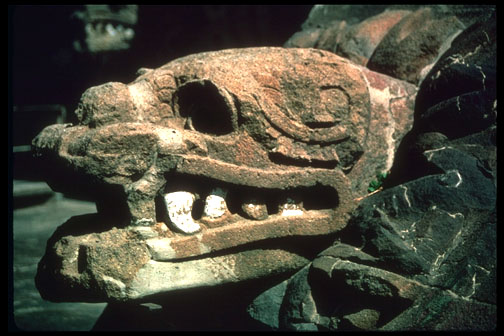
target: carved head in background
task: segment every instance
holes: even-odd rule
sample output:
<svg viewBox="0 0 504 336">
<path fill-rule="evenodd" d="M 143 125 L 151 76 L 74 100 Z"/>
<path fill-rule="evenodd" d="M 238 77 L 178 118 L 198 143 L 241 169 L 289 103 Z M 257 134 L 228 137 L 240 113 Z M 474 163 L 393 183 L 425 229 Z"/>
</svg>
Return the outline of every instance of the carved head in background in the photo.
<svg viewBox="0 0 504 336">
<path fill-rule="evenodd" d="M 135 35 L 135 28 L 138 18 L 138 5 L 85 5 L 83 11 L 77 11 L 72 15 L 82 23 L 84 32 L 82 39 L 76 39 L 73 43 L 74 49 L 79 52 L 101 53 L 106 52 L 129 49 L 132 41 Z"/>
<path fill-rule="evenodd" d="M 370 163 L 365 157 L 373 109 L 390 103 L 369 86 L 388 80 L 331 53 L 312 49 L 250 48 L 196 54 L 175 60 L 157 69 L 140 69 L 138 78 L 130 84 L 110 83 L 88 89 L 83 95 L 77 109 L 78 125 L 55 125 L 47 127 L 33 142 L 36 154 L 53 167 L 47 181 L 55 190 L 87 196 L 97 202 L 98 214 L 74 218 L 61 227 L 50 240 L 47 252 L 40 264 L 37 284 L 43 296 L 58 301 L 75 297 L 76 301 L 127 300 L 177 289 L 244 280 L 296 269 L 308 262 L 307 256 L 288 248 L 284 238 L 303 237 L 319 237 L 336 232 L 345 226 L 349 213 L 354 207 L 355 189 L 349 179 L 367 178 L 359 166 Z M 407 90 L 395 83 L 396 97 L 408 97 Z M 281 246 L 270 243 L 283 238 Z M 54 292 L 54 282 L 60 284 L 59 290 Z"/>
</svg>

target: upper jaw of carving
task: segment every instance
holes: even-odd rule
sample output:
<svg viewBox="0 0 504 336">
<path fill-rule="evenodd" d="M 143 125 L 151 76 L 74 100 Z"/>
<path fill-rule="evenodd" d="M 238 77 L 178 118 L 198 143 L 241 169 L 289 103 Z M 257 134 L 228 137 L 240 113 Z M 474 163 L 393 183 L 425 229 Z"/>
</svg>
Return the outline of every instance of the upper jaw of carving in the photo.
<svg viewBox="0 0 504 336">
<path fill-rule="evenodd" d="M 69 144 L 51 149 L 79 169 L 87 170 L 90 166 L 102 175 L 108 184 L 123 184 L 128 202 L 125 208 L 130 210 L 130 225 L 150 226 L 163 221 L 169 230 L 164 235 L 173 234 L 192 235 L 224 226 L 249 224 L 286 218 L 309 219 L 340 206 L 339 201 L 350 200 L 348 180 L 340 170 L 332 169 L 305 168 L 274 166 L 270 168 L 258 168 L 227 162 L 214 157 L 210 152 L 213 145 L 237 147 L 224 137 L 212 137 L 188 130 L 182 130 L 144 123 L 128 123 L 109 124 L 95 129 L 82 126 L 71 127 L 63 126 L 49 132 L 59 132 L 60 143 Z M 183 176 L 195 177 L 201 185 L 189 190 L 183 185 Z M 310 197 L 326 205 L 315 209 L 316 201 L 303 202 L 298 195 L 307 191 Z M 110 149 L 105 153 L 98 151 L 95 145 L 108 140 Z M 111 158 L 117 157 L 117 164 L 108 166 L 99 163 L 105 155 L 109 163 L 115 163 Z M 321 196 L 313 188 L 318 185 L 327 192 Z M 124 155 L 119 146 L 130 146 L 129 154 Z M 140 175 L 140 179 L 132 182 L 133 174 Z M 240 133 L 233 136 L 240 140 Z M 40 136 L 42 143 L 44 136 L 43 131 Z M 173 187 L 174 182 L 178 181 L 177 187 Z M 248 141 L 243 135 L 241 141 Z M 323 197 L 335 199 L 329 201 Z M 122 135 L 127 130 L 128 136 Z"/>
</svg>

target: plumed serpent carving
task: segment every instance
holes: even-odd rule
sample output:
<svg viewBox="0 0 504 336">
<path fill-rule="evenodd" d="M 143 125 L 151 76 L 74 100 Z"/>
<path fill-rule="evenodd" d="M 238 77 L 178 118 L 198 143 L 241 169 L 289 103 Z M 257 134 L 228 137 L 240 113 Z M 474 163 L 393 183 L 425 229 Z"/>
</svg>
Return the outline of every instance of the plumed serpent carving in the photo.
<svg viewBox="0 0 504 336">
<path fill-rule="evenodd" d="M 400 113 L 412 113 L 409 104 L 416 91 L 413 86 L 369 71 L 331 53 L 313 49 L 249 48 L 197 54 L 175 60 L 157 69 L 140 69 L 138 78 L 130 84 L 109 83 L 88 89 L 83 95 L 76 111 L 78 125 L 52 125 L 43 130 L 33 142 L 36 154 L 51 168 L 47 174 L 48 183 L 56 190 L 87 196 L 96 201 L 98 214 L 74 217 L 57 230 L 48 243 L 48 249 L 39 266 L 37 286 L 45 298 L 56 301 L 75 300 L 79 301 L 128 300 L 177 289 L 244 280 L 297 269 L 308 262 L 307 256 L 288 248 L 289 244 L 263 246 L 276 239 L 325 236 L 344 228 L 364 179 L 389 162 L 389 158 L 377 160 L 370 139 L 382 137 L 386 153 L 395 145 L 390 134 L 395 131 L 404 134 L 408 127 L 390 123 L 383 134 L 369 132 L 377 113 L 390 113 L 390 121 Z"/>
</svg>

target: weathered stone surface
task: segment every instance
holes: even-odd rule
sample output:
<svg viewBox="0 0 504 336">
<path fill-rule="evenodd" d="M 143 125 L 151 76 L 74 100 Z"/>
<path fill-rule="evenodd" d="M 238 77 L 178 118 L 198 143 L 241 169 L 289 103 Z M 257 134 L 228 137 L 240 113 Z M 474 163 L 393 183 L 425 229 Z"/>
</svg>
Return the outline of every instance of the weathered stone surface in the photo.
<svg viewBox="0 0 504 336">
<path fill-rule="evenodd" d="M 453 40 L 450 47 L 442 56 L 426 77 L 421 86 L 421 93 L 418 97 L 416 111 L 423 114 L 428 112 L 430 108 L 444 101 L 473 92 L 482 90 L 495 95 L 496 81 L 496 54 L 497 42 L 496 19 L 495 14 L 484 22 L 477 22 L 467 29 Z M 455 106 L 463 107 L 463 103 L 457 105 L 455 100 Z M 448 85 L 456 81 L 459 85 Z M 490 98 L 491 103 L 495 102 Z"/>
<path fill-rule="evenodd" d="M 344 316 L 342 320 L 350 324 L 358 329 L 365 330 L 370 330 L 375 329 L 380 316 L 380 312 L 376 310 L 370 309 L 363 309 L 361 311 Z"/>
<path fill-rule="evenodd" d="M 144 240 L 142 235 L 137 232 L 137 228 L 112 229 L 98 233 L 87 233 L 96 230 L 102 230 L 110 225 L 110 219 L 106 220 L 97 214 L 74 217 L 58 228 L 48 244 L 48 251 L 40 263 L 36 283 L 44 299 L 55 301 L 87 301 L 91 302 L 110 301 L 127 301 L 146 297 L 155 294 L 188 288 L 212 286 L 259 278 L 283 273 L 301 267 L 310 261 L 296 252 L 288 252 L 286 247 L 278 250 L 265 245 L 260 249 L 253 249 L 237 252 L 231 255 L 222 255 L 193 260 L 170 262 L 163 262 L 180 258 L 170 246 L 169 239 L 152 238 Z M 50 269 L 55 266 L 59 267 L 55 273 Z M 283 265 L 277 264 L 280 259 Z"/>
<path fill-rule="evenodd" d="M 257 321 L 248 316 L 246 308 L 252 299 L 274 283 L 279 281 L 279 277 L 273 278 L 269 277 L 246 282 L 224 284 L 214 287 L 194 288 L 167 293 L 161 297 L 151 297 L 149 303 L 127 302 L 117 302 L 109 303 L 100 318 L 94 326 L 93 331 L 203 331 L 265 331 L 270 330 Z"/>
<path fill-rule="evenodd" d="M 354 188 L 364 194 L 367 189 L 369 183 L 375 176 L 377 172 L 384 172 L 389 171 L 392 166 L 394 160 L 395 154 L 404 135 L 403 130 L 410 129 L 412 122 L 412 115 L 406 111 L 414 108 L 416 87 L 412 86 L 404 86 L 404 82 L 398 82 L 390 77 L 381 75 L 364 68 L 364 72 L 370 88 L 369 91 L 371 98 L 371 107 L 374 112 L 372 118 L 369 119 L 367 147 L 365 149 L 365 160 L 358 161 L 357 163 L 348 174 Z M 366 176 L 365 180 L 357 176 Z M 386 156 L 382 155 L 386 152 Z"/>
<path fill-rule="evenodd" d="M 456 140 L 456 144 L 466 144 L 462 150 L 470 152 L 481 160 L 483 165 L 492 167 L 493 175 L 496 171 L 496 160 L 491 154 L 496 143 L 496 131 L 495 126 L 497 114 L 496 79 L 496 30 L 495 16 L 486 22 L 478 22 L 469 27 L 456 38 L 422 82 L 415 104 L 415 123 L 411 133 L 406 136 L 397 151 L 398 159 L 393 169 L 390 184 L 397 184 L 417 178 L 432 170 L 422 151 L 443 147 Z M 438 133 L 436 141 L 430 134 Z"/>
<path fill-rule="evenodd" d="M 313 47 L 319 49 L 335 52 L 345 33 L 349 27 L 346 21 L 335 20 L 328 26 L 324 28 L 317 28 L 318 32 L 317 39 L 314 43 Z M 300 43 L 304 42 L 299 40 L 299 47 L 307 47 Z M 301 36 L 304 32 L 295 33 Z M 288 44 L 286 47 L 290 47 Z"/>
<path fill-rule="evenodd" d="M 291 320 L 296 322 L 292 324 L 292 329 L 298 331 L 312 331 L 317 330 L 316 319 L 318 316 L 316 313 L 315 303 L 311 294 L 309 285 L 304 280 L 309 271 L 308 265 L 292 277 L 276 287 L 286 285 L 285 294 L 287 296 L 291 299 L 288 301 L 283 300 L 279 308 L 278 319 L 279 317 L 279 327 L 284 329 L 285 320 Z"/>
<path fill-rule="evenodd" d="M 442 331 L 453 330 L 465 332 L 470 331 L 493 331 L 496 327 L 496 321 L 497 311 L 496 306 L 476 301 L 468 301 L 467 299 L 455 296 L 449 292 L 441 291 L 437 292 L 433 289 L 432 293 L 428 293 L 423 297 L 418 299 L 413 306 L 405 311 L 381 328 L 380 330 L 387 331 L 417 330 L 420 331 Z"/>
<path fill-rule="evenodd" d="M 374 16 L 386 10 L 390 5 L 371 5 L 367 4 L 365 5 L 315 5 L 310 12 L 308 17 L 302 25 L 302 30 L 317 27 L 326 27 L 332 24 L 334 20 L 344 20 L 348 22 L 348 24 L 355 24 L 361 22 L 367 18 Z"/>
<path fill-rule="evenodd" d="M 495 330 L 497 321 L 496 280 L 497 257 L 496 178 L 497 174 L 496 141 L 495 50 L 495 17 L 492 22 L 476 23 L 458 36 L 423 81 L 415 106 L 415 122 L 412 130 L 403 140 L 397 153 L 390 177 L 385 182 L 384 190 L 362 200 L 346 227 L 339 232 L 333 246 L 323 252 L 301 271 L 275 288 L 275 303 L 281 288 L 286 288 L 279 310 L 278 330 L 294 330 L 309 325 L 312 330 L 471 330 Z M 258 302 L 266 307 L 270 294 L 267 290 L 252 304 L 251 311 Z M 269 320 L 257 318 L 266 324 Z M 306 308 L 311 314 L 303 314 Z"/>
<path fill-rule="evenodd" d="M 312 28 L 307 30 L 298 32 L 291 36 L 288 41 L 285 42 L 284 47 L 297 48 L 311 48 L 315 46 L 323 30 L 319 28 Z M 319 48 L 322 49 L 324 48 Z"/>
<path fill-rule="evenodd" d="M 454 15 L 467 27 L 477 22 L 484 22 L 488 20 L 495 13 L 496 7 L 495 5 L 487 4 L 451 4 L 449 5 L 430 5 L 437 15 L 446 16 Z"/>
<path fill-rule="evenodd" d="M 349 59 L 355 63 L 360 65 L 365 66 L 379 43 L 387 34 L 389 30 L 403 18 L 411 12 L 407 10 L 388 10 L 368 18 L 365 18 L 359 22 L 348 17 L 339 19 L 340 15 L 330 9 L 332 21 L 325 22 L 320 15 L 315 14 L 314 18 L 310 18 L 305 22 L 304 26 L 309 28 L 296 33 L 283 45 L 287 47 L 315 48 L 330 51 Z M 310 20 L 314 20 L 312 24 Z"/>
<path fill-rule="evenodd" d="M 59 227 L 48 242 L 46 254 L 39 264 L 39 268 L 36 279 L 36 284 L 43 298 L 55 301 L 62 301 L 62 297 L 67 301 L 84 301 L 93 302 L 106 301 L 102 293 L 107 293 L 111 297 L 121 297 L 125 295 L 125 291 L 138 270 L 151 258 L 145 245 L 133 238 L 134 234 L 130 232 L 112 227 L 110 221 L 105 220 L 96 214 L 73 217 L 63 225 Z M 58 272 L 54 273 L 48 268 L 58 264 Z"/>
<path fill-rule="evenodd" d="M 279 328 L 279 312 L 284 298 L 288 281 L 284 281 L 268 290 L 268 295 L 260 295 L 254 299 L 253 304 L 247 307 L 247 313 L 254 319 L 275 330 Z"/>
<path fill-rule="evenodd" d="M 333 51 L 339 55 L 349 59 L 359 65 L 366 66 L 369 60 L 376 48 L 393 27 L 406 16 L 412 12 L 404 10 L 390 10 L 369 18 L 349 28 L 341 39 L 334 47 Z"/>
<path fill-rule="evenodd" d="M 439 58 L 450 46 L 453 39 L 465 28 L 477 22 L 482 23 L 488 21 L 495 10 L 495 6 L 487 5 L 372 5 L 365 6 L 347 5 L 316 5 L 302 26 L 302 30 L 296 33 L 285 43 L 284 47 L 311 47 L 330 51 L 350 59 L 358 64 L 366 66 L 375 71 L 419 84 Z"/>
<path fill-rule="evenodd" d="M 427 7 L 419 9 L 413 13 L 405 17 L 393 27 L 381 41 L 374 51 L 367 64 L 369 69 L 414 83 L 418 83 L 422 69 L 436 60 L 442 46 L 445 41 L 450 39 L 450 37 L 459 33 L 463 30 L 464 26 L 455 16 L 448 17 L 436 18 L 432 9 Z"/>
<path fill-rule="evenodd" d="M 48 181 L 54 189 L 95 199 L 100 218 L 118 229 L 101 234 L 55 235 L 40 266 L 40 290 L 53 300 L 66 300 L 65 296 L 52 291 L 49 285 L 51 277 L 71 284 L 73 293 L 87 292 L 80 300 L 130 300 L 183 288 L 217 285 L 221 283 L 241 281 L 297 269 L 307 263 L 309 253 L 301 253 L 290 243 L 282 243 L 282 248 L 258 248 L 263 244 L 294 237 L 323 237 L 343 229 L 355 204 L 354 198 L 365 193 L 367 182 L 377 171 L 390 168 L 396 148 L 402 136 L 409 130 L 416 88 L 410 84 L 369 71 L 331 53 L 312 49 L 251 48 L 218 51 L 188 56 L 171 62 L 155 70 L 142 69 L 138 78 L 130 84 L 110 83 L 91 88 L 84 93 L 76 112 L 80 124 L 47 127 L 33 142 L 36 152 L 45 164 L 56 167 L 48 172 Z M 99 260 L 100 248 L 116 251 L 117 256 L 130 255 L 131 244 L 144 251 L 127 277 L 106 269 L 108 260 Z M 261 208 L 248 211 L 252 194 Z M 85 250 L 85 255 L 93 255 L 93 262 L 77 262 L 88 257 L 78 257 Z M 88 241 L 97 240 L 104 246 L 88 246 Z M 65 260 L 65 268 L 52 260 Z"/>
<path fill-rule="evenodd" d="M 293 287 L 290 292 L 286 291 L 281 306 L 286 308 L 279 315 L 280 329 L 297 330 L 299 324 L 314 323 L 317 330 L 375 329 L 396 330 L 493 330 L 496 323 L 496 219 L 495 215 L 496 191 L 492 177 L 479 169 L 475 158 L 462 152 L 448 148 L 424 152 L 433 163 L 442 169 L 443 173 L 418 179 L 387 190 L 363 200 L 348 225 L 339 235 L 341 241 L 319 255 L 304 272 L 286 281 Z M 302 316 L 306 305 L 298 304 L 307 300 L 316 308 L 311 317 Z M 266 292 L 259 298 L 265 306 L 270 293 Z M 376 312 L 368 316 L 365 310 Z"/>
</svg>

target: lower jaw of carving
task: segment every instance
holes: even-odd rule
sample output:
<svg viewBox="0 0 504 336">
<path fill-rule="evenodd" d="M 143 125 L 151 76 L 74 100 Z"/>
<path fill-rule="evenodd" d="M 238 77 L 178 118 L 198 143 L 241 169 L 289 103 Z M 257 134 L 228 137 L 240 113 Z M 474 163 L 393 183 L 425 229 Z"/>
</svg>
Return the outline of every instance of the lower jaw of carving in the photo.
<svg viewBox="0 0 504 336">
<path fill-rule="evenodd" d="M 325 239 L 345 226 L 347 207 L 339 213 L 338 195 L 332 187 L 307 188 L 290 191 L 246 188 L 208 180 L 199 182 L 200 187 L 182 180 L 179 186 L 165 188 L 155 203 L 159 216 L 157 224 L 148 226 L 134 226 L 124 229 L 113 229 L 98 234 L 109 238 L 97 239 L 95 234 L 74 237 L 86 248 L 76 247 L 74 263 L 67 269 L 49 269 L 41 271 L 48 277 L 53 288 L 53 274 L 69 274 L 69 283 L 77 289 L 79 281 L 87 285 L 87 273 L 100 272 L 110 266 L 110 274 L 117 272 L 116 267 L 105 258 L 102 265 L 85 265 L 86 259 L 78 253 L 88 247 L 98 247 L 98 254 L 105 246 L 115 253 L 119 251 L 137 261 L 138 253 L 131 250 L 132 242 L 144 250 L 141 269 L 131 275 L 133 283 L 124 282 L 126 288 L 110 277 L 95 293 L 105 291 L 104 295 L 125 295 L 137 299 L 145 295 L 193 287 L 215 285 L 220 283 L 241 281 L 266 275 L 298 269 L 311 260 L 305 249 L 318 253 L 321 242 L 329 244 Z M 251 269 L 250 274 L 227 273 L 229 269 L 234 269 L 236 263 L 236 270 Z M 118 291 L 108 291 L 109 286 L 119 284 Z M 222 276 L 216 279 L 212 272 L 216 268 Z M 151 288 L 153 276 L 160 288 Z M 199 276 L 189 277 L 182 270 L 187 270 Z M 59 297 L 61 291 L 54 290 L 55 295 Z M 281 249 L 277 243 L 282 238 Z M 111 224 L 105 217 L 104 223 Z M 257 268 L 257 260 L 262 260 Z M 208 275 L 199 275 L 200 271 Z M 196 264 L 197 272 L 193 272 Z M 310 235 L 313 240 L 307 240 Z"/>
</svg>

